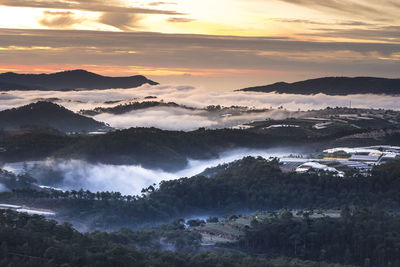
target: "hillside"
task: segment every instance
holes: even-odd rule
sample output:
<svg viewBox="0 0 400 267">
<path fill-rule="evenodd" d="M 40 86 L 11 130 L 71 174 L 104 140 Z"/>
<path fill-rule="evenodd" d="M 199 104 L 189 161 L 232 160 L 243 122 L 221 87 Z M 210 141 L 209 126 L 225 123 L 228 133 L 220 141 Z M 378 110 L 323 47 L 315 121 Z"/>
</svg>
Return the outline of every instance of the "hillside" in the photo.
<svg viewBox="0 0 400 267">
<path fill-rule="evenodd" d="M 81 190 L 77 191 L 56 191 L 40 192 L 27 188 L 27 184 L 19 184 L 20 189 L 9 193 L 0 193 L 0 203 L 11 203 L 15 205 L 27 205 L 38 206 L 55 211 L 62 217 L 68 217 L 70 221 L 79 221 L 85 224 L 90 230 L 114 230 L 124 227 L 134 228 L 157 222 L 166 222 L 176 219 L 193 216 L 208 215 L 219 216 L 265 210 L 277 210 L 285 208 L 294 209 L 303 209 L 309 207 L 316 209 L 335 209 L 349 205 L 380 208 L 384 210 L 397 210 L 400 206 L 398 199 L 398 192 L 400 188 L 400 161 L 394 161 L 375 167 L 369 176 L 358 175 L 350 176 L 345 179 L 326 172 L 320 173 L 284 173 L 279 169 L 277 160 L 271 161 L 261 158 L 246 157 L 240 160 L 211 169 L 215 175 L 208 177 L 199 175 L 172 180 L 163 180 L 156 186 L 150 186 L 142 191 L 143 195 L 138 196 L 125 196 L 118 192 L 93 192 Z M 11 189 L 17 189 L 8 183 L 7 187 Z M 30 177 L 25 177 L 26 182 Z"/>
<path fill-rule="evenodd" d="M 192 132 L 174 131 L 165 131 L 153 128 L 134 128 L 112 132 L 102 135 L 89 136 L 81 135 L 77 136 L 36 133 L 0 138 L 0 146 L 4 151 L 0 153 L 0 161 L 9 162 L 32 160 L 39 160 L 49 157 L 69 159 L 83 159 L 90 162 L 107 164 L 124 165 L 139 164 L 146 168 L 161 169 L 168 171 L 177 171 L 187 166 L 188 158 L 201 160 L 216 158 L 223 152 L 239 148 L 262 149 L 267 148 L 296 147 L 301 150 L 314 151 L 337 146 L 367 146 L 383 144 L 400 146 L 400 138 L 399 128 L 395 128 L 373 130 L 363 129 L 346 130 L 339 132 L 333 131 L 323 135 L 304 136 L 299 134 L 283 136 L 282 131 L 257 131 L 228 129 L 208 130 L 200 129 Z"/>
<path fill-rule="evenodd" d="M 238 90 L 239 91 L 248 91 L 263 92 L 267 93 L 272 92 L 291 94 L 298 94 L 309 95 L 321 93 L 329 95 L 367 94 L 381 94 L 396 95 L 400 94 L 400 79 L 375 78 L 373 77 L 357 77 L 353 78 L 347 77 L 325 77 L 323 78 L 313 79 L 291 83 L 281 82 L 263 86 L 250 87 Z"/>
<path fill-rule="evenodd" d="M 107 77 L 83 70 L 73 70 L 69 71 L 66 71 L 49 74 L 20 74 L 9 72 L 0 74 L 0 91 L 19 90 L 58 90 L 62 91 L 84 89 L 100 89 L 123 88 L 131 88 L 138 87 L 144 84 L 156 85 L 157 83 L 146 78 L 146 77 L 139 75 L 127 77 Z"/>
<path fill-rule="evenodd" d="M 8 130 L 12 130 L 29 127 L 29 128 L 33 126 L 48 127 L 64 132 L 71 132 L 96 131 L 100 129 L 105 129 L 110 128 L 103 123 L 95 120 L 75 113 L 59 105 L 49 102 L 41 101 L 20 107 L 2 111 L 0 113 L 0 129 Z"/>
<path fill-rule="evenodd" d="M 97 107 L 91 110 L 80 110 L 79 113 L 83 115 L 92 116 L 99 115 L 97 114 L 107 113 L 111 114 L 118 115 L 126 113 L 137 110 L 142 109 L 157 107 L 167 107 L 182 108 L 191 110 L 195 110 L 195 108 L 188 107 L 183 105 L 180 105 L 174 102 L 168 102 L 148 101 L 144 101 L 142 102 L 133 102 L 125 104 L 121 104 L 113 107 Z"/>
<path fill-rule="evenodd" d="M 195 159 L 206 159 L 217 158 L 219 153 L 231 149 L 244 147 L 253 148 L 268 148 L 278 141 L 276 137 L 239 130 L 224 129 L 218 130 L 206 130 L 202 129 L 190 132 L 176 131 L 165 131 L 153 128 L 132 128 L 127 130 L 115 131 L 103 135 L 87 136 L 65 136 L 45 134 L 30 134 L 0 138 L 0 145 L 5 151 L 0 154 L 0 161 L 7 162 L 26 160 L 39 160 L 51 156 L 69 159 L 84 159 L 88 161 L 119 165 L 124 164 L 139 164 L 146 168 L 162 169 L 169 171 L 179 170 L 187 166 L 188 158 Z"/>
<path fill-rule="evenodd" d="M 368 146 L 384 144 L 400 146 L 400 119 L 398 111 L 391 111 L 364 109 L 330 108 L 305 114 L 302 118 L 290 118 L 283 120 L 260 120 L 247 124 L 248 130 L 232 129 L 224 129 L 212 130 L 200 129 L 188 132 L 159 130 L 155 128 L 133 128 L 109 132 L 103 135 L 90 136 L 84 135 L 62 135 L 46 131 L 41 133 L 37 132 L 22 135 L 6 136 L 2 137 L 0 131 L 0 148 L 6 151 L 0 152 L 0 161 L 7 162 L 30 160 L 39 160 L 48 157 L 71 159 L 83 159 L 90 162 L 120 165 L 129 164 L 139 164 L 146 168 L 159 169 L 170 171 L 180 170 L 188 165 L 188 158 L 201 160 L 216 158 L 222 153 L 233 149 L 244 148 L 254 149 L 295 147 L 302 151 L 320 151 L 328 148 L 344 146 Z M 54 104 L 44 102 L 40 102 L 19 109 L 29 110 L 29 117 L 34 113 L 29 108 L 42 105 L 49 106 L 46 110 L 61 110 L 69 115 L 58 115 L 52 120 L 55 124 L 41 123 L 57 129 L 55 123 L 65 123 L 65 127 L 73 127 L 81 131 L 76 125 L 60 118 L 73 116 L 86 120 L 95 121 L 67 110 Z M 136 107 L 132 105 L 121 105 L 116 111 L 111 107 L 111 112 L 124 112 L 126 108 Z M 43 119 L 58 113 L 54 111 L 44 111 Z M 5 118 L 9 118 L 4 112 L 0 112 L 0 121 L 4 122 Z M 32 123 L 35 119 L 22 117 L 25 123 Z M 17 121 L 15 116 L 7 123 L 12 123 Z M 138 104 L 137 108 L 143 108 L 142 104 Z M 143 102 L 147 105 L 153 102 Z M 18 113 L 15 109 L 12 114 Z"/>
<path fill-rule="evenodd" d="M 38 211 L 52 211 L 59 224 L 43 217 L 19 213 L 20 209 L 10 210 L 0 210 L 0 256 L 1 262 L 14 266 L 53 266 L 127 266 L 133 262 L 139 266 L 313 266 L 326 267 L 331 266 L 399 266 L 400 262 L 396 248 L 400 241 L 399 235 L 400 217 L 394 210 L 398 210 L 398 200 L 400 163 L 395 161 L 374 168 L 370 176 L 354 176 L 343 179 L 326 173 L 316 174 L 282 173 L 273 161 L 248 157 L 234 163 L 212 178 L 196 176 L 161 182 L 157 188 L 151 186 L 144 190 L 142 196 L 123 196 L 119 192 L 61 191 L 37 191 L 27 188 L 0 193 L 0 201 Z M 189 218 L 198 218 L 199 214 L 214 214 L 206 220 Z M 272 264 L 267 261 L 277 257 L 285 257 Z M 81 226 L 81 234 L 71 226 Z M 296 261 L 292 265 L 285 262 L 292 259 Z M 241 212 L 251 213 L 242 217 Z M 219 216 L 225 213 L 232 216 Z M 300 264 L 299 259 L 307 262 Z"/>
</svg>

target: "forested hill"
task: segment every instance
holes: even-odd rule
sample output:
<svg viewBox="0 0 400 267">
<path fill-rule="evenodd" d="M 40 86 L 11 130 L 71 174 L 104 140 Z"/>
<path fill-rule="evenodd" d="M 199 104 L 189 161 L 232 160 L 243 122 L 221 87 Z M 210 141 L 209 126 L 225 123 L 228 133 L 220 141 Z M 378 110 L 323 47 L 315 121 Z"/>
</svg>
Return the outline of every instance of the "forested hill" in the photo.
<svg viewBox="0 0 400 267">
<path fill-rule="evenodd" d="M 252 257 L 244 253 L 217 253 L 207 252 L 199 253 L 200 236 L 185 229 L 182 219 L 156 228 L 133 231 L 126 229 L 122 229 L 117 232 L 108 233 L 104 232 L 80 233 L 74 230 L 69 223 L 59 224 L 54 221 L 49 221 L 40 216 L 30 216 L 7 210 L 0 210 L 0 266 L 38 266 L 42 267 L 59 266 L 69 266 L 106 267 L 110 266 L 127 267 L 135 266 L 142 267 L 148 266 L 161 267 L 177 266 L 175 267 L 211 267 L 218 266 L 225 267 L 230 266 L 243 267 L 277 267 L 281 266 L 292 267 L 352 267 L 348 265 L 334 264 L 323 262 L 302 261 L 296 258 L 280 258 L 272 259 L 260 257 Z M 372 249 L 381 247 L 377 240 L 371 245 Z M 285 230 L 285 234 L 290 232 Z"/>
<path fill-rule="evenodd" d="M 180 105 L 174 102 L 151 101 L 144 101 L 142 102 L 133 102 L 125 104 L 121 104 L 113 107 L 97 107 L 91 110 L 80 110 L 80 112 L 79 113 L 83 115 L 94 116 L 99 114 L 106 113 L 118 115 L 127 113 L 132 111 L 149 108 L 158 107 L 164 107 L 181 108 L 191 110 L 195 110 L 195 108 L 188 107 L 184 105 Z"/>
<path fill-rule="evenodd" d="M 197 159 L 204 159 L 217 158 L 220 153 L 230 149 L 247 147 L 252 148 L 266 148 L 272 145 L 276 139 L 270 139 L 265 135 L 238 130 L 229 129 L 211 130 L 200 129 L 192 132 L 174 131 L 165 131 L 154 128 L 132 128 L 127 130 L 115 131 L 103 135 L 89 136 L 78 136 L 39 134 L 30 134 L 0 138 L 0 145 L 5 151 L 0 154 L 0 160 L 4 162 L 27 160 L 38 160 L 48 157 L 84 159 L 93 162 L 98 162 L 110 164 L 139 164 L 147 168 L 159 168 L 170 171 L 182 169 L 188 164 L 188 158 Z"/>
<path fill-rule="evenodd" d="M 107 77 L 83 70 L 72 70 L 70 71 L 66 71 L 49 74 L 20 74 L 9 72 L 0 74 L 0 91 L 19 90 L 58 90 L 62 91 L 82 89 L 101 89 L 124 88 L 131 88 L 138 87 L 145 84 L 155 85 L 159 84 L 140 75 L 125 77 Z"/>
<path fill-rule="evenodd" d="M 106 129 L 110 128 L 103 123 L 95 120 L 75 113 L 59 105 L 49 102 L 40 101 L 22 107 L 5 110 L 0 112 L 0 129 L 9 130 L 14 130 L 22 128 L 41 127 L 49 127 L 64 132 L 70 132 L 95 131 L 101 129 Z"/>
<path fill-rule="evenodd" d="M 71 159 L 83 159 L 90 162 L 110 164 L 139 164 L 146 168 L 158 168 L 169 171 L 176 171 L 187 166 L 188 158 L 201 160 L 206 159 L 217 158 L 221 153 L 234 149 L 244 148 L 257 149 L 295 147 L 300 150 L 313 151 L 336 146 L 367 146 L 383 144 L 400 146 L 400 135 L 396 128 L 389 128 L 381 132 L 382 136 L 377 139 L 374 131 L 359 129 L 330 134 L 326 136 L 310 136 L 297 134 L 289 136 L 283 135 L 281 131 L 275 131 L 264 133 L 233 129 L 219 129 L 213 130 L 199 129 L 191 132 L 177 131 L 166 131 L 154 128 L 130 128 L 130 129 L 114 131 L 103 135 L 88 136 L 82 135 L 65 135 L 34 132 L 22 135 L 8 136 L 0 136 L 0 146 L 3 150 L 0 154 L 0 161 L 7 162 L 34 160 L 41 160 L 48 157 Z M 359 138 L 354 137 L 356 133 L 366 134 L 371 137 Z"/>
<path fill-rule="evenodd" d="M 315 209 L 336 209 L 350 205 L 370 208 L 374 207 L 383 210 L 399 210 L 400 170 L 400 161 L 395 161 L 375 167 L 369 176 L 358 175 L 350 176 L 345 179 L 335 176 L 330 173 L 282 173 L 276 160 L 270 161 L 260 158 L 247 157 L 232 164 L 219 166 L 222 171 L 210 178 L 203 176 L 196 176 L 161 182 L 158 187 L 150 186 L 142 191 L 144 195 L 138 196 L 124 196 L 117 192 L 66 191 L 34 191 L 29 184 L 34 178 L 27 176 L 17 176 L 6 172 L 0 173 L 0 182 L 14 191 L 0 193 L 0 203 L 4 203 L 35 206 L 56 211 L 58 215 L 72 222 L 83 223 L 89 230 L 115 230 L 121 227 L 135 228 L 150 224 L 169 221 L 180 218 L 203 215 L 221 215 L 253 212 L 254 211 L 277 210 L 285 208 L 294 209 L 302 209 L 311 207 Z"/>
<path fill-rule="evenodd" d="M 272 92 L 292 94 L 298 94 L 309 95 L 321 93 L 329 95 L 367 94 L 377 94 L 400 95 L 400 79 L 393 79 L 369 77 L 356 77 L 352 78 L 348 77 L 325 77 L 323 78 L 311 79 L 292 83 L 280 82 L 268 85 L 262 86 L 251 87 L 238 90 L 239 91 Z"/>
</svg>

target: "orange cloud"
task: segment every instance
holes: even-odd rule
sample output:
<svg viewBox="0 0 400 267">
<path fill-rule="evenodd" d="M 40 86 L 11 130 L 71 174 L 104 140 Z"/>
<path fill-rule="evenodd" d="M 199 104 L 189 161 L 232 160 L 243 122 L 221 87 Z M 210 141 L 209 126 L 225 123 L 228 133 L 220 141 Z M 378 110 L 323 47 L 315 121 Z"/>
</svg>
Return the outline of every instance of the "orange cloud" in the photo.
<svg viewBox="0 0 400 267">
<path fill-rule="evenodd" d="M 281 75 L 288 72 L 269 70 L 245 69 L 219 69 L 197 68 L 161 68 L 145 66 L 127 66 L 105 65 L 63 65 L 52 64 L 48 65 L 0 65 L 0 72 L 36 73 L 48 73 L 74 69 L 83 69 L 104 75 L 115 76 L 125 76 L 141 74 L 147 76 L 181 76 L 185 75 L 189 76 L 206 77 L 220 77 L 233 76 L 262 75 Z"/>
<path fill-rule="evenodd" d="M 13 51 L 18 50 L 26 50 L 30 51 L 37 50 L 61 50 L 58 48 L 54 48 L 47 46 L 0 46 L 0 51 L 3 50 Z"/>
<path fill-rule="evenodd" d="M 38 20 L 39 24 L 51 28 L 66 28 L 73 25 L 81 23 L 83 20 L 82 18 L 78 18 L 74 16 L 74 13 L 69 11 L 65 12 L 60 12 L 44 11 L 43 13 L 43 17 Z"/>
<path fill-rule="evenodd" d="M 193 19 L 180 17 L 171 17 L 169 18 L 165 21 L 172 23 L 186 23 L 194 21 Z"/>
</svg>

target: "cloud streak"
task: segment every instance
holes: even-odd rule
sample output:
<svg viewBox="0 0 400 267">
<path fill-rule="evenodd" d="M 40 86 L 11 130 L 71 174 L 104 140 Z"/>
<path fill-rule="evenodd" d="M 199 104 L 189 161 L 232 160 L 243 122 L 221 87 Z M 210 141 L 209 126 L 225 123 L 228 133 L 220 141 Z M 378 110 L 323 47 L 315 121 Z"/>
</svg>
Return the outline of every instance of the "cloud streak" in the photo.
<svg viewBox="0 0 400 267">
<path fill-rule="evenodd" d="M 62 0 L 56 1 L 34 0 L 30 1 L 24 0 L 0 0 L 0 5 L 6 6 L 19 7 L 43 8 L 50 9 L 57 9 L 80 10 L 96 12 L 106 12 L 125 13 L 148 14 L 156 14 L 177 15 L 181 13 L 173 11 L 153 9 L 132 7 L 126 6 L 117 1 L 109 1 L 97 0 L 89 1 L 85 0 L 63 1 Z"/>
<path fill-rule="evenodd" d="M 99 22 L 116 27 L 117 28 L 124 31 L 128 31 L 132 30 L 136 28 L 140 28 L 139 22 L 141 19 L 141 17 L 135 14 L 123 13 L 115 13 L 105 12 L 107 13 L 103 13 L 99 19 Z"/>
<path fill-rule="evenodd" d="M 28 30 L 0 29 L 0 55 L 3 64 L 45 65 L 58 65 L 93 66 L 102 72 L 110 70 L 110 63 L 118 68 L 113 74 L 127 73 L 134 74 L 140 72 L 147 76 L 146 68 L 152 69 L 149 73 L 155 81 L 160 73 L 168 72 L 169 77 L 177 69 L 182 77 L 170 77 L 169 83 L 178 78 L 182 80 L 193 81 L 189 76 L 183 77 L 184 72 L 197 78 L 199 73 L 205 77 L 225 77 L 222 86 L 232 87 L 239 82 L 248 81 L 247 86 L 256 85 L 254 81 L 261 83 L 262 77 L 266 77 L 264 83 L 277 81 L 277 71 L 282 78 L 289 76 L 291 81 L 294 75 L 310 78 L 317 76 L 374 76 L 397 77 L 400 64 L 396 55 L 400 53 L 400 46 L 394 43 L 364 42 L 326 42 L 300 41 L 284 37 L 279 38 L 195 35 L 187 35 L 135 32 L 110 32 L 59 30 Z M 130 26 L 130 17 L 106 17 L 108 23 L 124 28 Z M 380 33 L 374 30 L 373 35 L 379 35 L 383 38 L 400 38 L 394 27 Z M 350 31 L 346 33 L 342 30 L 342 34 L 357 36 L 357 32 Z M 359 31 L 358 33 L 368 37 L 371 33 Z M 38 49 L 32 52 L 32 47 L 45 47 L 48 49 Z M 134 20 L 133 27 L 138 24 Z"/>
<path fill-rule="evenodd" d="M 165 21 L 172 23 L 186 23 L 194 21 L 194 20 L 189 18 L 175 17 L 171 17 L 169 18 Z"/>
<path fill-rule="evenodd" d="M 39 23 L 42 25 L 52 28 L 63 28 L 74 25 L 79 23 L 84 19 L 75 17 L 73 12 L 58 12 L 44 11 L 43 13 L 43 17 L 39 19 Z"/>
<path fill-rule="evenodd" d="M 393 18 L 398 11 L 399 5 L 398 5 L 392 1 L 384 0 L 363 1 L 351 0 L 326 0 L 322 1 L 314 0 L 279 0 L 287 3 L 301 6 L 324 11 L 327 12 L 335 12 L 341 14 L 350 15 L 353 17 L 358 17 L 377 20 L 382 21 L 388 21 L 388 18 Z"/>
</svg>

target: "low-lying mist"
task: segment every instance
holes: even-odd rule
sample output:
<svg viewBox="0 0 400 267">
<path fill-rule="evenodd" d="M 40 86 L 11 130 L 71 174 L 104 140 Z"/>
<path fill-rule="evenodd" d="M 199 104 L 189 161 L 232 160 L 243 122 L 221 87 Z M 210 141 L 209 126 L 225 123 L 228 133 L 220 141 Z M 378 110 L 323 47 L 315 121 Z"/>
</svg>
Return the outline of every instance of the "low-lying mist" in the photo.
<svg viewBox="0 0 400 267">
<path fill-rule="evenodd" d="M 36 101 L 46 99 L 56 102 L 74 111 L 78 111 L 82 109 L 91 109 L 98 106 L 109 107 L 115 105 L 112 101 L 120 101 L 119 103 L 129 102 L 135 99 L 139 100 L 143 99 L 147 96 L 156 96 L 158 100 L 171 101 L 192 107 L 202 108 L 209 105 L 215 105 L 230 106 L 234 105 L 261 108 L 276 108 L 282 106 L 287 109 L 295 111 L 299 109 L 303 110 L 316 109 L 322 109 L 327 107 L 348 106 L 352 100 L 352 107 L 365 108 L 373 108 L 400 109 L 400 96 L 378 95 L 361 95 L 331 96 L 322 94 L 312 95 L 279 94 L 273 93 L 249 92 L 238 92 L 226 90 L 215 91 L 189 86 L 163 85 L 152 86 L 148 85 L 144 85 L 138 88 L 126 89 L 92 90 L 72 91 L 61 92 L 57 91 L 25 91 L 22 95 L 20 91 L 10 91 L 1 95 L 0 100 L 6 100 L 0 102 L 0 110 L 20 106 Z"/>
<path fill-rule="evenodd" d="M 4 185 L 0 183 L 0 192 L 6 192 L 10 190 L 4 186 Z"/>
<path fill-rule="evenodd" d="M 41 100 L 51 101 L 62 105 L 71 110 L 77 112 L 83 109 L 88 110 L 98 107 L 111 107 L 121 104 L 131 103 L 132 101 L 158 101 L 173 102 L 198 109 L 189 109 L 174 107 L 155 107 L 137 110 L 118 115 L 106 113 L 99 114 L 93 118 L 107 123 L 111 126 L 117 128 L 142 127 L 154 127 L 166 130 L 193 130 L 200 127 L 211 128 L 220 128 L 236 126 L 253 120 L 276 119 L 284 119 L 288 117 L 296 117 L 295 111 L 317 110 L 328 107 L 348 107 L 351 101 L 351 107 L 366 108 L 379 108 L 400 110 L 400 96 L 378 95 L 363 95 L 331 96 L 322 94 L 312 95 L 303 95 L 249 92 L 215 91 L 189 86 L 173 86 L 163 85 L 153 86 L 145 85 L 139 88 L 125 89 L 95 90 L 62 92 L 54 91 L 27 91 L 22 94 L 18 91 L 11 91 L 0 95 L 0 110 L 16 107 Z M 240 106 L 259 109 L 273 109 L 265 112 L 241 112 L 234 114 L 225 114 L 203 110 L 208 105 L 219 105 L 227 107 L 234 106 Z M 150 100 L 146 100 L 146 96 L 153 96 Z"/>
<path fill-rule="evenodd" d="M 158 107 L 156 108 L 152 108 L 142 109 L 118 115 L 103 113 L 94 117 L 94 119 L 104 122 L 115 128 L 145 127 L 154 127 L 165 130 L 181 130 L 188 131 L 197 129 L 201 127 L 212 128 L 217 126 L 218 122 L 213 120 L 201 111 L 197 110 L 189 110 L 181 108 L 169 107 Z"/>
<path fill-rule="evenodd" d="M 106 113 L 104 113 L 94 116 L 94 119 L 104 122 L 115 128 L 146 127 L 154 127 L 165 130 L 179 130 L 188 131 L 195 130 L 202 127 L 211 129 L 231 127 L 257 120 L 264 120 L 268 118 L 275 119 L 285 119 L 289 117 L 294 117 L 299 116 L 293 112 L 279 110 L 275 110 L 260 112 L 243 112 L 236 114 L 228 114 L 228 116 L 223 116 L 218 112 L 202 110 L 190 110 L 178 107 L 152 107 L 154 108 L 149 108 L 137 110 L 117 115 Z"/>
<path fill-rule="evenodd" d="M 200 173 L 207 168 L 216 166 L 219 164 L 228 163 L 242 158 L 246 156 L 261 156 L 265 158 L 285 156 L 291 154 L 300 153 L 291 149 L 285 149 L 280 149 L 255 150 L 245 149 L 239 149 L 227 152 L 221 154 L 219 158 L 207 160 L 190 160 L 187 167 L 176 172 L 167 172 L 159 170 L 146 169 L 140 166 L 122 165 L 95 164 L 80 160 L 48 160 L 24 166 L 22 169 L 21 165 L 6 165 L 5 168 L 16 173 L 27 171 L 38 180 L 39 184 L 51 186 L 60 188 L 64 190 L 79 190 L 81 189 L 93 191 L 115 191 L 125 195 L 135 195 L 140 194 L 142 189 L 147 187 L 153 184 L 157 184 L 163 180 L 168 180 L 177 179 L 183 177 L 190 177 Z"/>
</svg>

